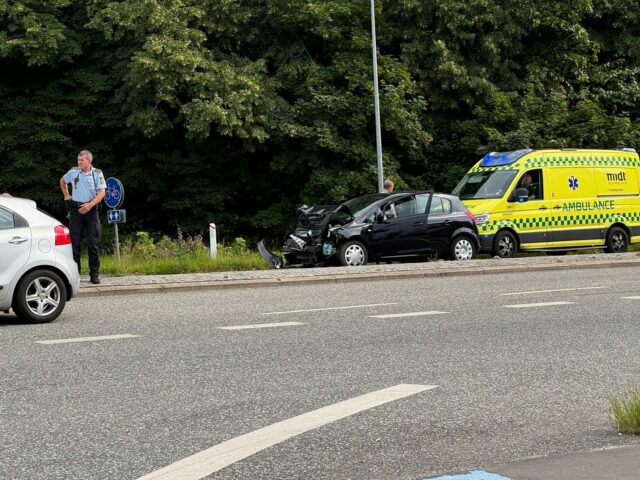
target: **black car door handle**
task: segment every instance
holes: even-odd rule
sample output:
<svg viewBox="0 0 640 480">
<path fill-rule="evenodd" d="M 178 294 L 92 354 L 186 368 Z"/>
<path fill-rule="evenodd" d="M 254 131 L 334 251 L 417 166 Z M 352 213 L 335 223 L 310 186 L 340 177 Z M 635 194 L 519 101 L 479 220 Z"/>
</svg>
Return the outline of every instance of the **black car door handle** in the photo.
<svg viewBox="0 0 640 480">
<path fill-rule="evenodd" d="M 547 208 L 546 206 L 543 206 L 539 207 L 539 210 L 546 210 Z"/>
<path fill-rule="evenodd" d="M 413 226 L 419 226 L 424 225 L 424 222 L 414 222 Z"/>
<path fill-rule="evenodd" d="M 553 208 L 554 210 L 557 209 L 559 209 L 563 208 L 559 205 L 555 205 Z"/>
</svg>

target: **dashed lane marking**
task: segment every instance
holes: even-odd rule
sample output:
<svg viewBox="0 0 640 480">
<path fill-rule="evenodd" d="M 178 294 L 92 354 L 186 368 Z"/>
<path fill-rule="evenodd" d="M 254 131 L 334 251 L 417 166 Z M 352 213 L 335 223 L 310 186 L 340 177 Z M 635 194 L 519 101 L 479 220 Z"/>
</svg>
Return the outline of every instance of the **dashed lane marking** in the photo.
<svg viewBox="0 0 640 480">
<path fill-rule="evenodd" d="M 625 299 L 640 300 L 640 296 L 630 296 L 626 297 L 620 297 L 621 299 Z"/>
<path fill-rule="evenodd" d="M 122 334 L 118 335 L 99 336 L 89 337 L 83 337 L 63 339 L 48 340 L 36 341 L 35 343 L 43 344 L 48 345 L 58 344 L 99 341 L 117 339 L 131 338 L 140 337 L 140 335 Z"/>
<path fill-rule="evenodd" d="M 297 322 L 282 322 L 278 323 L 268 323 L 260 324 L 242 325 L 221 327 L 217 327 L 218 329 L 227 330 L 234 330 L 257 329 L 264 328 L 283 327 L 290 326 L 305 325 L 305 323 Z"/>
<path fill-rule="evenodd" d="M 549 306 L 570 305 L 576 302 L 569 302 L 559 301 L 557 302 L 549 302 L 535 303 L 523 304 L 505 305 L 502 307 L 509 308 L 527 308 L 544 307 Z"/>
<path fill-rule="evenodd" d="M 369 409 L 438 387 L 434 385 L 423 385 L 401 384 L 392 387 L 372 392 L 312 411 L 265 427 L 231 439 L 169 465 L 142 477 L 137 480 L 199 480 L 253 454 L 301 434 Z"/>
<path fill-rule="evenodd" d="M 471 471 L 465 474 L 458 474 L 442 476 L 434 477 L 429 477 L 423 480 L 511 480 L 510 478 L 494 474 L 484 471 L 477 470 L 475 471 Z"/>
<path fill-rule="evenodd" d="M 510 296 L 521 295 L 534 294 L 545 293 L 562 292 L 575 291 L 586 290 L 601 289 L 610 288 L 607 286 L 592 286 L 590 287 L 581 287 L 558 289 L 542 290 L 505 293 L 499 294 L 502 296 Z"/>
<path fill-rule="evenodd" d="M 397 305 L 399 303 L 379 303 L 381 304 L 376 304 L 358 305 L 348 306 L 332 307 L 311 309 L 301 310 L 281 311 L 275 312 L 266 312 L 262 315 L 273 315 L 295 313 L 301 313 L 310 312 L 327 311 L 334 310 L 351 309 L 372 307 L 381 306 Z"/>
<path fill-rule="evenodd" d="M 369 318 L 378 318 L 382 319 L 391 318 L 396 318 L 411 317 L 424 316 L 446 314 L 450 312 L 438 311 L 424 311 L 422 312 L 415 312 L 401 313 L 391 314 L 375 315 L 367 317 Z"/>
</svg>

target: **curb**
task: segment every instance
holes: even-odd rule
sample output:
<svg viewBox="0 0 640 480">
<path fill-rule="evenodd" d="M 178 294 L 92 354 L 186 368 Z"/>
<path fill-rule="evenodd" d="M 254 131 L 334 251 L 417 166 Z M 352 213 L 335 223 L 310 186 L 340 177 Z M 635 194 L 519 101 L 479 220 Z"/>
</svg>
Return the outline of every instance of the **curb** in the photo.
<svg viewBox="0 0 640 480">
<path fill-rule="evenodd" d="M 385 280 L 475 275 L 558 270 L 563 269 L 585 269 L 640 266 L 640 258 L 634 259 L 599 261 L 586 261 L 574 264 L 568 263 L 543 263 L 527 265 L 525 264 L 497 266 L 476 266 L 441 269 L 351 273 L 297 277 L 214 280 L 208 280 L 192 282 L 161 283 L 129 285 L 95 286 L 81 286 L 77 296 L 88 297 L 145 293 L 159 293 L 184 290 L 193 291 L 216 289 L 285 286 L 314 284 L 324 284 L 356 282 L 366 280 Z"/>
</svg>

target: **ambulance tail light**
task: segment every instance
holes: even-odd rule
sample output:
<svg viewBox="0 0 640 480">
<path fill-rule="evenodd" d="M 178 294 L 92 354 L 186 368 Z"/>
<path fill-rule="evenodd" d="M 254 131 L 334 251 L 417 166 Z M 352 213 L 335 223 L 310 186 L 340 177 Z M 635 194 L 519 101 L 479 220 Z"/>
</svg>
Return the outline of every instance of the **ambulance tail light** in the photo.
<svg viewBox="0 0 640 480">
<path fill-rule="evenodd" d="M 58 225 L 54 227 L 55 241 L 55 246 L 71 244 L 70 232 L 68 228 L 62 225 Z"/>
<path fill-rule="evenodd" d="M 482 224 L 487 223 L 490 217 L 490 214 L 482 214 L 478 215 L 475 215 L 475 219 L 477 224 Z"/>
</svg>

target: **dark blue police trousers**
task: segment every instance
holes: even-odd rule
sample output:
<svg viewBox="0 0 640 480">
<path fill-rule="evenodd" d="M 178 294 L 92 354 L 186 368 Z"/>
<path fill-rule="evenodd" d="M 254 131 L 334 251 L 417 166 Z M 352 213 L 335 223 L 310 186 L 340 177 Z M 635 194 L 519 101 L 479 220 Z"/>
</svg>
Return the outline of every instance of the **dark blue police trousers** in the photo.
<svg viewBox="0 0 640 480">
<path fill-rule="evenodd" d="M 79 272 L 81 271 L 81 266 L 80 262 L 82 237 L 86 233 L 88 249 L 89 268 L 91 277 L 97 277 L 99 274 L 100 262 L 98 244 L 101 233 L 101 228 L 98 209 L 95 207 L 85 214 L 80 213 L 77 207 L 71 207 L 70 212 L 69 227 L 71 236 L 74 261 L 77 263 Z"/>
</svg>

